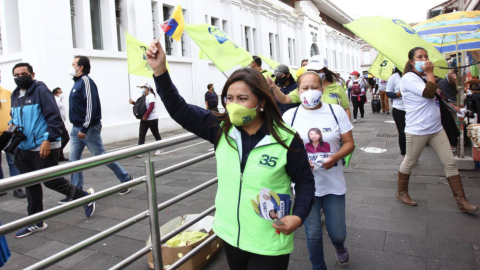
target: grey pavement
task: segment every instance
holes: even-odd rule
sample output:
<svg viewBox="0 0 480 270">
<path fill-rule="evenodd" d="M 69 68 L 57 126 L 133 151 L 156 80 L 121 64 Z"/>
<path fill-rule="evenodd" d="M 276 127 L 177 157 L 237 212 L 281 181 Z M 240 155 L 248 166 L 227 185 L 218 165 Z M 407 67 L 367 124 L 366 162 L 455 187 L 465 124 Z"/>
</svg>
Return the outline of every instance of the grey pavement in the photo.
<svg viewBox="0 0 480 270">
<path fill-rule="evenodd" d="M 396 137 L 390 138 L 388 134 L 396 134 L 396 129 L 391 115 L 373 114 L 367 102 L 365 122 L 355 123 L 354 135 L 357 147 L 349 167 L 345 172 L 348 190 L 347 195 L 346 217 L 348 234 L 346 244 L 350 252 L 350 263 L 346 266 L 341 266 L 336 262 L 334 250 L 325 231 L 324 238 L 325 259 L 329 269 L 380 270 L 396 269 L 421 270 L 445 269 L 452 270 L 480 269 L 480 213 L 468 214 L 459 213 L 438 158 L 431 148 L 426 149 L 412 172 L 410 194 L 418 203 L 417 207 L 403 205 L 395 200 L 397 170 L 402 162 Z M 3 269 L 20 269 L 32 264 L 114 225 L 147 209 L 147 197 L 145 185 L 134 187 L 132 192 L 124 196 L 114 195 L 98 201 L 95 215 L 87 220 L 83 213 L 83 209 L 79 208 L 47 220 L 48 229 L 22 239 L 14 239 L 13 233 L 6 236 L 13 256 Z M 106 269 L 119 262 L 144 246 L 149 234 L 148 220 L 144 220 L 56 264 L 48 269 Z M 160 203 L 167 200 L 215 177 L 216 171 L 214 157 L 193 166 L 171 173 L 157 179 L 157 197 Z M 157 170 L 170 166 L 213 150 L 211 143 L 199 139 L 163 149 L 168 154 L 153 158 Z M 159 217 L 161 225 L 179 215 L 200 212 L 213 205 L 217 186 L 213 186 L 160 212 Z M 15 199 L 10 191 L 7 196 L 0 197 L 0 220 L 4 224 L 27 215 L 26 200 Z M 98 191 L 119 183 L 113 173 L 103 165 L 85 172 L 85 188 L 92 187 Z M 289 269 L 311 269 L 304 230 L 302 226 L 295 234 L 295 249 L 290 258 Z M 480 204 L 480 176 L 478 171 L 461 172 L 468 199 L 473 203 Z M 130 158 L 119 162 L 135 177 L 145 174 L 144 158 Z M 211 261 L 205 269 L 228 269 L 223 249 Z M 54 207 L 62 196 L 44 187 L 44 208 Z M 107 151 L 135 145 L 136 139 L 107 145 Z M 146 258 L 142 258 L 126 269 L 148 269 Z M 374 154 L 361 151 L 362 147 L 374 147 L 386 149 L 384 153 Z M 166 138 L 186 131 L 180 130 L 162 134 Z M 3 171 L 8 172 L 7 164 L 3 158 Z"/>
</svg>

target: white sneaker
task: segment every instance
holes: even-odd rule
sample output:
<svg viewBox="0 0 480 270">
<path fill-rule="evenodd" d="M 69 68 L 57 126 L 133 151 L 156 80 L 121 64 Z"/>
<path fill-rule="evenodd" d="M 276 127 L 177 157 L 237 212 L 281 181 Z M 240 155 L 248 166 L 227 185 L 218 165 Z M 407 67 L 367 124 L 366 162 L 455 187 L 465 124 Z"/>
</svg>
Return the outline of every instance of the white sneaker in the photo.
<svg viewBox="0 0 480 270">
<path fill-rule="evenodd" d="M 142 158 L 142 155 L 137 155 L 134 157 L 138 158 Z"/>
<path fill-rule="evenodd" d="M 356 123 L 357 121 L 357 119 L 353 119 L 353 123 Z"/>
<path fill-rule="evenodd" d="M 154 153 L 154 157 L 155 156 L 163 155 L 164 153 L 164 151 L 162 150 L 158 150 Z"/>
<path fill-rule="evenodd" d="M 360 118 L 362 119 L 359 121 L 364 122 L 364 118 Z"/>
</svg>

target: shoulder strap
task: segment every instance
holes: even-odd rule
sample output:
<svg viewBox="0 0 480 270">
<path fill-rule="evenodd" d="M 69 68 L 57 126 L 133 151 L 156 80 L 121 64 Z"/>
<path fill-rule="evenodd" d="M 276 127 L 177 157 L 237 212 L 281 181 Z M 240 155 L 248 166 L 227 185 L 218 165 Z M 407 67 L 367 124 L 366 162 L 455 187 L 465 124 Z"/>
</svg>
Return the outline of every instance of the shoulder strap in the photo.
<svg viewBox="0 0 480 270">
<path fill-rule="evenodd" d="M 295 109 L 294 115 L 292 120 L 291 124 L 292 128 L 297 114 L 297 112 L 298 110 L 301 105 L 299 106 Z"/>
<path fill-rule="evenodd" d="M 333 110 L 333 108 L 331 104 L 328 104 L 333 115 L 338 126 L 339 124 L 338 120 Z"/>
</svg>

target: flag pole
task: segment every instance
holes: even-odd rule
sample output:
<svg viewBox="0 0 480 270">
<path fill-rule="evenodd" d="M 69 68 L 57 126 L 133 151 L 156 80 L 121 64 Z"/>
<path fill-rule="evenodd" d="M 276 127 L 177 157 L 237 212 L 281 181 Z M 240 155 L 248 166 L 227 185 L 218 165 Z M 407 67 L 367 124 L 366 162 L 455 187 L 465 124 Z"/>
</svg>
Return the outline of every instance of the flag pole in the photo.
<svg viewBox="0 0 480 270">
<path fill-rule="evenodd" d="M 130 82 L 130 74 L 128 74 L 128 83 L 129 95 L 129 99 L 131 99 L 131 95 Z"/>
</svg>

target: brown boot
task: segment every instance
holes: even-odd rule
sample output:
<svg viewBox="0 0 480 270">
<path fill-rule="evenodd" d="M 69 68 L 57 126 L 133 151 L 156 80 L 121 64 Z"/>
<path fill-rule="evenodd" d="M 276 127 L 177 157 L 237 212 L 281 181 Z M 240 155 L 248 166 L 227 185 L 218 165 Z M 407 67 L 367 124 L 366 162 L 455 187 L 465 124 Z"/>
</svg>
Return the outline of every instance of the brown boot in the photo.
<svg viewBox="0 0 480 270">
<path fill-rule="evenodd" d="M 455 199 L 456 199 L 458 208 L 463 212 L 470 213 L 474 212 L 480 209 L 479 208 L 479 207 L 468 202 L 468 200 L 466 199 L 460 175 L 457 175 L 447 178 L 449 182 Z"/>
<path fill-rule="evenodd" d="M 404 174 L 400 172 L 398 172 L 398 188 L 396 196 L 397 201 L 413 206 L 417 206 L 417 203 L 411 199 L 408 193 L 408 186 L 410 175 L 408 174 Z"/>
</svg>

